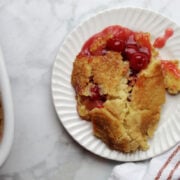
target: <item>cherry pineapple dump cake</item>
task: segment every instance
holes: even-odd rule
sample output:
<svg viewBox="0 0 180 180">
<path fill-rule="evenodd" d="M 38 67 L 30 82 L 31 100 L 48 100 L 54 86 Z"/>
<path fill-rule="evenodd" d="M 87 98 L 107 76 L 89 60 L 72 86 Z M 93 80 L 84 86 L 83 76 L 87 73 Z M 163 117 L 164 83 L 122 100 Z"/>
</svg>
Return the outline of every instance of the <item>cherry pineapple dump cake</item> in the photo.
<svg viewBox="0 0 180 180">
<path fill-rule="evenodd" d="M 99 138 L 111 148 L 123 152 L 132 152 L 138 150 L 147 150 L 149 146 L 147 142 L 148 138 L 152 137 L 160 119 L 160 114 L 162 106 L 165 102 L 165 88 L 172 94 L 178 93 L 180 89 L 180 71 L 178 68 L 178 61 L 163 61 L 159 59 L 158 52 L 154 47 L 160 48 L 157 41 L 155 47 L 150 42 L 150 33 L 136 32 L 121 26 L 115 25 L 108 27 L 91 37 L 84 45 L 74 61 L 71 81 L 76 93 L 77 106 L 77 110 L 81 118 L 92 122 L 94 135 Z M 168 31 L 166 34 L 166 40 L 172 35 Z"/>
</svg>

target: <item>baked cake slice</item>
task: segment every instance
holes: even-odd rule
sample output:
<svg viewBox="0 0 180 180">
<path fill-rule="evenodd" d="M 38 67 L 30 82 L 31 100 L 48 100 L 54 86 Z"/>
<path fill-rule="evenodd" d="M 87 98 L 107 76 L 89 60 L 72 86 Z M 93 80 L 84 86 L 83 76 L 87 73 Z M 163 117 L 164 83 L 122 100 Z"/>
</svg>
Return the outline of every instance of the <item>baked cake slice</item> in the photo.
<svg viewBox="0 0 180 180">
<path fill-rule="evenodd" d="M 99 138 L 111 148 L 123 152 L 132 152 L 138 150 L 148 150 L 148 139 L 153 136 L 159 121 L 162 106 L 165 102 L 165 89 L 167 88 L 170 93 L 174 94 L 179 91 L 179 85 L 180 81 L 172 74 L 172 70 L 167 69 L 160 59 L 158 59 L 157 53 L 150 43 L 150 33 L 134 32 L 126 28 L 119 26 L 110 26 L 92 37 L 86 42 L 81 51 L 77 56 L 74 62 L 71 81 L 76 93 L 77 105 L 77 110 L 81 118 L 92 122 L 94 135 Z M 177 67 L 177 61 L 172 61 L 173 65 Z"/>
</svg>

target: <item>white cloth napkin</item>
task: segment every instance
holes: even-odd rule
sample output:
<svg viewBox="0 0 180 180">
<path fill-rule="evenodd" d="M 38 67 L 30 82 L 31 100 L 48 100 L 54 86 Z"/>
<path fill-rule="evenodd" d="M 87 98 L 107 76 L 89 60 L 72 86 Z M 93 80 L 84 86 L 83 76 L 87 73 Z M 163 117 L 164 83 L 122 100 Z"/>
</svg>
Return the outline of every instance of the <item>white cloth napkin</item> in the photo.
<svg viewBox="0 0 180 180">
<path fill-rule="evenodd" d="M 132 162 L 122 164 L 114 167 L 114 168 L 108 180 L 180 180 L 180 143 L 173 148 L 169 151 L 152 159 L 148 162 L 147 161 L 143 162 L 131 163 Z"/>
</svg>

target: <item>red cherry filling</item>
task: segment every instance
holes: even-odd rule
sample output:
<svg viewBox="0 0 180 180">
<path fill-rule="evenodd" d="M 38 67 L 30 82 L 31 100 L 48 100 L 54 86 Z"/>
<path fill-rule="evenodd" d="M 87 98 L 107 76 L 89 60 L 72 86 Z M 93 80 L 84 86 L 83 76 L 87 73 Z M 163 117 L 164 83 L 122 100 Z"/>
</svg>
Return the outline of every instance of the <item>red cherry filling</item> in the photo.
<svg viewBox="0 0 180 180">
<path fill-rule="evenodd" d="M 106 95 L 102 95 L 100 94 L 100 90 L 98 86 L 99 85 L 95 85 L 90 89 L 91 93 L 90 99 L 95 100 L 99 100 L 103 102 L 107 101 L 106 100 Z"/>
<path fill-rule="evenodd" d="M 123 52 L 125 48 L 125 41 L 121 40 L 117 38 L 112 38 L 107 41 L 107 46 L 105 47 L 109 50 L 111 50 L 119 52 Z"/>
<path fill-rule="evenodd" d="M 151 54 L 150 50 L 146 47 L 143 47 L 136 43 L 138 42 L 135 41 L 135 37 L 136 36 L 132 35 L 128 38 L 125 50 L 125 58 L 127 58 L 128 59 L 130 63 L 130 67 L 134 72 L 138 72 L 143 69 L 146 68 L 150 60 Z M 142 39 L 142 34 L 141 37 L 140 35 L 141 39 Z"/>
<path fill-rule="evenodd" d="M 130 60 L 130 68 L 134 71 L 138 72 L 143 69 L 146 68 L 149 62 L 149 60 L 148 56 L 142 53 L 138 52 L 137 52 L 133 54 Z"/>
<path fill-rule="evenodd" d="M 128 47 L 134 45 L 132 46 L 137 46 L 137 42 L 135 40 L 134 34 L 133 34 L 129 36 L 127 40 L 126 45 Z"/>
<path fill-rule="evenodd" d="M 165 45 L 167 40 L 172 36 L 174 32 L 173 29 L 169 28 L 168 27 L 165 31 L 164 35 L 161 37 L 157 37 L 154 42 L 153 46 L 156 48 L 163 48 Z"/>
<path fill-rule="evenodd" d="M 100 100 L 93 100 L 89 98 L 87 99 L 86 100 L 84 103 L 87 109 L 90 110 L 94 109 L 95 108 L 102 108 L 103 106 L 103 102 Z"/>
<path fill-rule="evenodd" d="M 104 95 L 100 95 L 100 90 L 98 86 L 96 85 L 94 85 L 94 86 L 90 88 L 91 96 L 87 98 L 84 102 L 85 105 L 88 110 L 91 110 L 95 108 L 102 108 L 103 106 L 104 101 L 105 103 L 106 97 Z"/>
<path fill-rule="evenodd" d="M 172 36 L 174 32 L 173 29 L 169 28 L 168 27 L 165 31 L 166 38 L 167 36 L 168 38 Z"/>
<path fill-rule="evenodd" d="M 140 47 L 139 50 L 139 52 L 144 53 L 146 56 L 147 54 L 147 56 L 150 60 L 151 54 L 150 50 L 146 47 Z"/>
<path fill-rule="evenodd" d="M 134 46 L 130 47 L 126 47 L 123 55 L 125 59 L 130 60 L 132 55 L 138 51 L 138 48 L 136 46 L 132 47 Z"/>
<path fill-rule="evenodd" d="M 165 43 L 166 43 L 166 39 L 163 37 L 158 37 L 155 41 L 153 45 L 153 46 L 157 48 L 161 48 L 164 47 Z"/>
<path fill-rule="evenodd" d="M 102 31 L 96 34 L 89 39 L 84 45 L 79 55 L 82 56 L 89 56 L 104 55 L 109 51 L 113 51 L 120 52 L 122 55 L 124 60 L 128 60 L 130 63 L 130 68 L 137 73 L 138 72 L 142 69 L 146 68 L 146 67 L 150 61 L 151 55 L 151 44 L 149 38 L 149 33 L 135 32 L 127 28 L 122 27 L 117 25 L 113 26 L 110 26 L 106 28 Z M 95 51 L 90 51 L 90 49 L 91 45 L 100 37 L 102 37 L 102 39 L 106 40 L 106 44 L 102 46 L 103 45 L 99 45 Z M 96 88 L 92 91 L 92 99 L 98 99 L 96 98 L 101 96 L 98 94 Z M 168 32 L 169 37 L 172 33 L 168 31 Z M 112 38 L 107 38 L 110 37 Z"/>
<path fill-rule="evenodd" d="M 99 87 L 97 85 L 93 85 L 95 86 L 91 87 L 90 91 L 91 93 L 91 97 L 90 95 L 91 99 L 95 100 L 100 99 L 101 96 L 99 91 Z"/>
<path fill-rule="evenodd" d="M 179 80 L 180 76 L 180 71 L 176 65 L 170 61 L 166 60 L 162 60 L 161 63 L 161 67 L 163 71 L 163 73 L 166 73 L 166 71 L 169 71 L 175 75 L 177 79 L 178 78 Z"/>
</svg>

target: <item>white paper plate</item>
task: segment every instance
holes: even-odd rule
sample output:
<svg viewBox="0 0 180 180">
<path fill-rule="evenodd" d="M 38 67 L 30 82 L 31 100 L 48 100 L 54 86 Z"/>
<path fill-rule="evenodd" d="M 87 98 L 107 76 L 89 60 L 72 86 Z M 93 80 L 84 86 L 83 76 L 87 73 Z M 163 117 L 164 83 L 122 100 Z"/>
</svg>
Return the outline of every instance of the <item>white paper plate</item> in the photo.
<svg viewBox="0 0 180 180">
<path fill-rule="evenodd" d="M 56 110 L 60 120 L 70 135 L 81 145 L 88 150 L 102 157 L 114 160 L 123 161 L 135 161 L 147 159 L 155 156 L 167 150 L 176 144 L 180 139 L 180 95 L 172 96 L 167 95 L 167 101 L 163 108 L 159 125 L 153 138 L 149 141 L 150 147 L 147 152 L 139 151 L 130 154 L 126 154 L 109 149 L 105 144 L 95 137 L 93 135 L 91 123 L 80 119 L 77 113 L 76 108 L 75 94 L 70 82 L 73 62 L 76 56 L 87 39 L 94 34 L 100 31 L 105 27 L 116 24 L 124 26 L 136 31 L 146 31 L 151 33 L 153 42 L 155 37 L 162 35 L 162 34 L 167 27 L 170 27 L 174 29 L 174 34 L 172 38 L 170 38 L 165 47 L 160 51 L 163 58 L 171 59 L 176 58 L 180 58 L 180 29 L 174 22 L 154 12 L 148 10 L 137 8 L 120 8 L 104 11 L 100 13 L 81 24 L 71 32 L 62 45 L 58 53 L 54 64 L 52 76 L 52 94 Z"/>
</svg>

